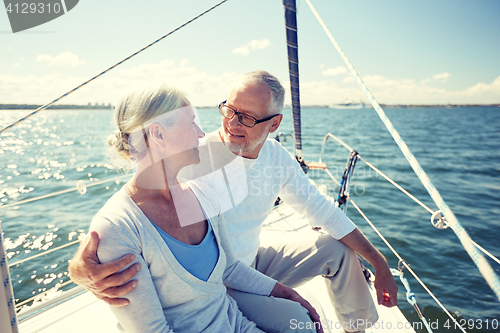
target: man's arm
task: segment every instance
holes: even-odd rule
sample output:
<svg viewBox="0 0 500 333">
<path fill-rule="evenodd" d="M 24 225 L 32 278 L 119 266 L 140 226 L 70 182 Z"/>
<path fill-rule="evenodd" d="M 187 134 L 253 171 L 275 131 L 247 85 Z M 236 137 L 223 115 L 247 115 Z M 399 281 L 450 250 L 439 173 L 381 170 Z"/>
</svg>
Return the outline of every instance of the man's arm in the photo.
<svg viewBox="0 0 500 333">
<path fill-rule="evenodd" d="M 128 254 L 116 260 L 106 264 L 101 264 L 97 255 L 97 249 L 99 242 L 99 235 L 94 231 L 83 240 L 78 250 L 69 265 L 69 274 L 72 281 L 88 290 L 107 303 L 114 306 L 124 306 L 129 304 L 129 300 L 124 298 L 119 298 L 134 289 L 138 285 L 136 280 L 129 281 L 140 269 L 140 264 L 136 264 L 131 266 L 122 272 L 117 273 L 135 259 L 135 255 Z"/>
<path fill-rule="evenodd" d="M 371 243 L 357 227 L 351 232 L 339 240 L 363 257 L 372 265 L 375 270 L 375 281 L 374 283 L 376 291 L 378 304 L 381 304 L 388 307 L 397 306 L 397 294 L 398 288 L 392 275 L 388 264 L 385 258 Z"/>
</svg>

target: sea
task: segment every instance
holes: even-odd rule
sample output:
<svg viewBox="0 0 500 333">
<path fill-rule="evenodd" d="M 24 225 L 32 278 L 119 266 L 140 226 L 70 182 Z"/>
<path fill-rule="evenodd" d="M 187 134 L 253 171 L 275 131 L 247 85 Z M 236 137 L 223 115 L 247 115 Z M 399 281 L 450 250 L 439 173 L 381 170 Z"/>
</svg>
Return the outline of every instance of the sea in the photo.
<svg viewBox="0 0 500 333">
<path fill-rule="evenodd" d="M 31 117 L 0 135 L 0 216 L 10 268 L 16 302 L 20 303 L 41 292 L 51 290 L 68 280 L 67 266 L 78 245 L 73 245 L 16 265 L 21 260 L 79 239 L 84 235 L 93 216 L 112 194 L 122 187 L 127 178 L 89 187 L 84 195 L 74 191 L 10 207 L 3 206 L 73 188 L 80 179 L 88 185 L 128 174 L 107 155 L 106 138 L 112 131 L 112 110 L 45 110 Z M 384 110 L 437 189 L 474 241 L 495 256 L 500 258 L 500 108 L 486 107 L 462 108 L 392 108 Z M 451 229 L 437 229 L 431 223 L 431 214 L 373 171 L 362 161 L 358 161 L 351 182 L 350 195 L 399 254 L 445 307 L 463 324 L 467 332 L 500 332 L 500 303 Z M 373 109 L 343 110 L 324 108 L 304 108 L 301 115 L 304 159 L 308 161 L 318 161 L 325 135 L 332 133 L 358 152 L 365 160 L 371 163 L 434 211 L 436 206 Z M 460 332 L 434 300 L 408 271 L 404 271 L 419 306 L 435 332 Z M 325 146 L 323 158 L 332 174 L 339 180 L 350 152 L 330 138 Z M 352 206 L 348 205 L 347 214 L 386 257 L 391 267 L 398 268 L 398 259 Z M 220 125 L 220 116 L 216 108 L 199 108 L 198 112 L 203 131 L 215 131 Z M 420 321 L 413 307 L 406 300 L 406 290 L 399 281 L 399 307 L 411 323 Z M 317 183 L 326 185 L 330 195 L 336 198 L 338 191 L 324 172 L 313 170 L 308 175 Z M 0 129 L 32 111 L 0 111 Z M 292 111 L 285 108 L 283 122 L 277 132 L 293 133 Z M 496 273 L 500 276 L 500 265 L 487 258 Z M 288 136 L 284 146 L 293 151 L 293 142 Z"/>
</svg>

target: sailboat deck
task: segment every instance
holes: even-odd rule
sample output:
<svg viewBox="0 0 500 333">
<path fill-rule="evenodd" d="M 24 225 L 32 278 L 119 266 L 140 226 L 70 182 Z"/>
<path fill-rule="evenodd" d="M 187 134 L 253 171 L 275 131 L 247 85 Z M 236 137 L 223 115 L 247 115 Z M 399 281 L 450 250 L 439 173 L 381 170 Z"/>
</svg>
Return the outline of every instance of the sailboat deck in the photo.
<svg viewBox="0 0 500 333">
<path fill-rule="evenodd" d="M 105 333 L 117 331 L 116 320 L 110 309 L 105 303 L 100 301 L 91 294 L 77 287 L 52 300 L 48 301 L 37 306 L 33 306 L 19 315 L 21 333 L 41 332 L 54 333 L 71 331 L 75 333 L 82 332 Z M 312 230 L 302 216 L 295 213 L 289 206 L 282 204 L 271 212 L 264 223 L 261 235 L 261 243 L 264 244 L 277 237 L 289 237 L 291 233 L 303 235 L 307 233 L 318 233 Z M 327 295 L 326 286 L 322 277 L 318 277 L 295 289 L 315 307 L 323 320 L 325 332 L 336 333 L 343 332 L 339 325 L 332 305 Z M 384 332 L 389 329 L 394 332 L 409 333 L 415 332 L 398 307 L 389 308 L 377 306 L 380 318 L 366 333 Z M 371 285 L 372 297 L 376 298 L 373 286 Z"/>
</svg>

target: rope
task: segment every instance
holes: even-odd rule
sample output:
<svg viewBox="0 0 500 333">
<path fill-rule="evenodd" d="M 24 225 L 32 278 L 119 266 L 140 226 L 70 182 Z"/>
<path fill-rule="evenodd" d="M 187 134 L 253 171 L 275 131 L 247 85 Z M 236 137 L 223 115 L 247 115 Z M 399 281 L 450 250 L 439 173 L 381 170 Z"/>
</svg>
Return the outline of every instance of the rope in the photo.
<svg viewBox="0 0 500 333">
<path fill-rule="evenodd" d="M 350 202 L 373 229 L 379 236 L 398 259 L 402 262 L 404 266 L 415 278 L 422 286 L 427 292 L 434 300 L 443 310 L 455 323 L 456 327 L 460 327 L 461 330 L 465 333 L 467 333 L 451 314 L 437 298 L 432 292 L 417 275 L 403 259 L 399 254 L 390 244 L 387 240 L 374 225 L 352 199 L 349 199 Z"/>
<path fill-rule="evenodd" d="M 151 43 L 129 56 L 95 76 L 69 91 L 52 101 L 38 108 L 33 112 L 0 130 L 0 134 L 1 133 L 34 115 L 50 106 L 69 95 L 77 90 L 111 70 L 140 53 L 177 31 L 219 6 L 229 0 L 223 0 L 190 20 L 179 26 L 173 30 Z"/>
<path fill-rule="evenodd" d="M 2 294 L 5 294 L 5 299 L 0 299 L 0 308 L 7 307 L 8 313 L 9 322 L 0 323 L 0 329 L 3 333 L 6 329 L 8 332 L 17 333 L 18 331 L 17 320 L 14 301 L 10 275 L 8 267 L 8 261 L 6 256 L 4 247 L 3 242 L 3 234 L 0 222 L 0 281 L 1 285 L 0 286 L 3 290 Z"/>
<path fill-rule="evenodd" d="M 349 201 L 356 209 L 377 234 L 404 266 L 415 278 L 422 286 L 426 291 L 443 310 L 455 323 L 464 333 L 467 333 L 451 314 L 424 283 L 410 267 L 403 259 L 382 234 L 368 218 L 355 202 L 350 198 L 348 198 Z M 337 187 L 340 187 L 340 184 L 326 167 L 325 171 L 329 176 Z"/>
<path fill-rule="evenodd" d="M 310 0 L 306 1 L 333 44 L 345 62 L 349 69 L 368 98 L 381 119 L 391 134 L 418 177 L 434 201 L 448 221 L 449 225 L 456 234 L 460 241 L 499 300 L 500 300 L 500 280 L 482 254 L 474 245 L 470 237 L 451 210 L 445 202 L 420 165 L 417 160 L 399 134 L 366 86 L 357 72 L 328 29 L 312 5 Z"/>
<path fill-rule="evenodd" d="M 76 188 L 72 188 L 55 192 L 49 194 L 27 199 L 9 204 L 0 206 L 0 209 L 2 209 L 27 203 L 47 198 L 74 191 L 79 191 L 78 187 L 74 187 Z M 118 180 L 126 177 L 130 177 L 130 175 L 124 175 L 113 178 L 105 180 L 98 182 L 92 183 L 88 185 L 86 185 L 86 187 L 90 187 L 103 184 L 104 183 Z"/>
<path fill-rule="evenodd" d="M 411 199 L 421 206 L 431 214 L 437 213 L 430 208 L 418 199 L 397 183 L 378 169 L 378 168 L 366 160 L 358 153 L 356 156 L 372 169 L 380 175 L 406 195 Z M 322 162 L 322 158 L 325 146 L 327 139 L 331 137 L 331 138 L 351 152 L 354 151 L 353 149 L 340 139 L 329 132 L 325 137 L 319 161 Z M 488 256 L 497 263 L 500 264 L 500 260 L 493 255 L 478 244 L 473 241 L 471 242 L 481 251 Z M 332 176 L 330 172 L 330 178 Z"/>
<path fill-rule="evenodd" d="M 500 264 L 500 260 L 494 256 L 489 252 L 476 243 L 477 242 L 472 241 L 473 244 L 480 250 L 487 255 L 492 259 L 499 264 Z"/>
</svg>

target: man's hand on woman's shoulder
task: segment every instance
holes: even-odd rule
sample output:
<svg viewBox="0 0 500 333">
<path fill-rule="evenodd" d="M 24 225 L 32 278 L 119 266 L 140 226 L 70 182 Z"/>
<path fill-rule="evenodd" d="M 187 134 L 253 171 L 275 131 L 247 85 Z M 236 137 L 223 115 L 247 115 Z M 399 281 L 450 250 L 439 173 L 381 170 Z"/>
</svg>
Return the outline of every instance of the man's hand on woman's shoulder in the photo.
<svg viewBox="0 0 500 333">
<path fill-rule="evenodd" d="M 107 303 L 114 306 L 125 306 L 129 304 L 129 300 L 121 297 L 127 294 L 137 286 L 137 281 L 131 279 L 140 269 L 140 264 L 134 264 L 122 272 L 118 272 L 125 267 L 135 259 L 135 255 L 129 254 L 109 263 L 101 264 L 97 255 L 97 249 L 99 242 L 99 235 L 93 230 L 82 242 L 74 257 L 71 261 L 69 267 L 69 275 L 72 281 L 88 290 Z"/>
</svg>

